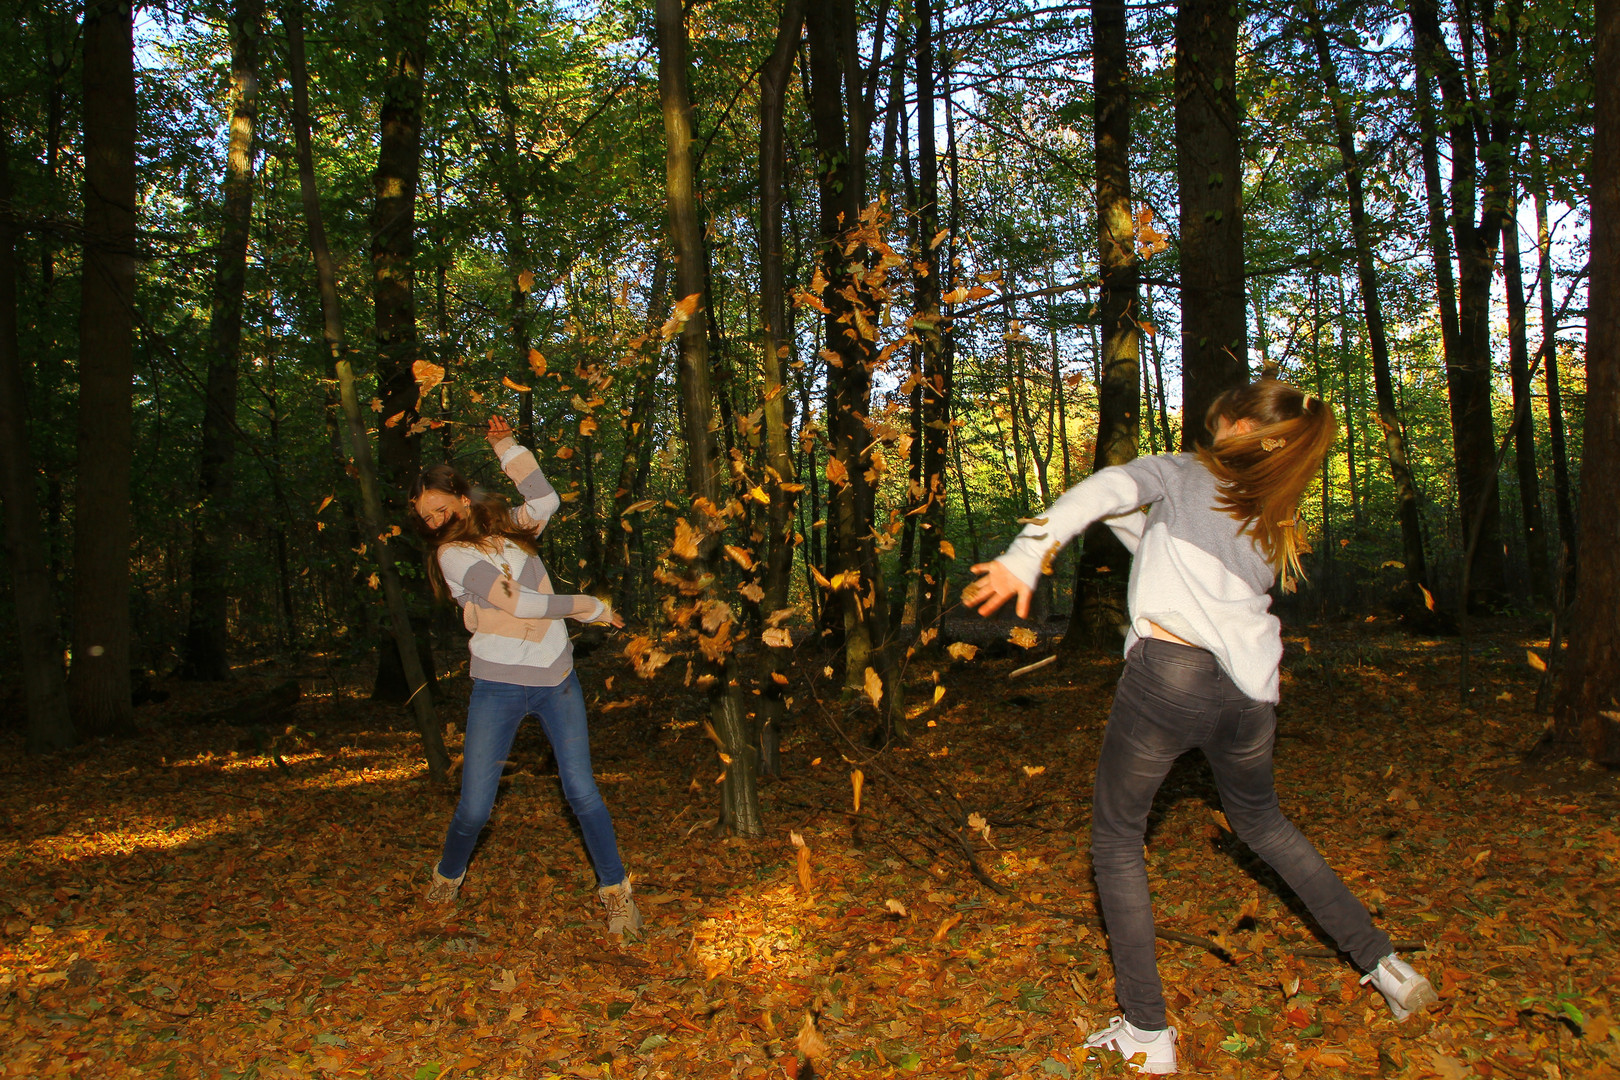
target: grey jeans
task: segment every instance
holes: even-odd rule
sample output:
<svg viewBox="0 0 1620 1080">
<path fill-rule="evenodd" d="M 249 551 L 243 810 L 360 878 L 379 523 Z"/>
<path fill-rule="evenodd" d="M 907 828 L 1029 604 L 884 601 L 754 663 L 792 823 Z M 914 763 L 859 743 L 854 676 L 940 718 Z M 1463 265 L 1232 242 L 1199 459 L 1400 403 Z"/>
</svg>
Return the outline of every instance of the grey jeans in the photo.
<svg viewBox="0 0 1620 1080">
<path fill-rule="evenodd" d="M 1193 748 L 1201 749 L 1210 762 L 1224 812 L 1235 833 L 1289 885 L 1324 931 L 1364 972 L 1391 951 L 1390 941 L 1313 846 L 1281 812 L 1273 782 L 1274 705 L 1246 698 L 1207 650 L 1151 638 L 1140 641 L 1129 653 L 1107 724 L 1096 777 L 1091 846 L 1095 876 L 1116 975 L 1116 994 L 1126 1019 L 1138 1028 L 1155 1030 L 1166 1026 L 1165 1005 L 1154 953 L 1154 925 L 1143 850 L 1147 821 L 1155 794 L 1177 757 Z"/>
</svg>

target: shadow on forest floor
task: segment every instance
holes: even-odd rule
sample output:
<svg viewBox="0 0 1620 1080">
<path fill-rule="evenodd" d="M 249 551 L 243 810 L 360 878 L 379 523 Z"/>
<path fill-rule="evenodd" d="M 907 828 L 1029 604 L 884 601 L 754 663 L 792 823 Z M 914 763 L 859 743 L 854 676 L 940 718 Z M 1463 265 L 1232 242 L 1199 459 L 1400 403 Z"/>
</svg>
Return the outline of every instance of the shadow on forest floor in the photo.
<svg viewBox="0 0 1620 1080">
<path fill-rule="evenodd" d="M 755 843 L 714 836 L 716 753 L 702 731 L 702 702 L 673 673 L 647 684 L 605 653 L 584 664 L 598 774 L 649 922 L 644 940 L 622 944 L 601 932 L 587 864 L 535 724 L 521 738 L 458 908 L 429 911 L 420 902 L 455 794 L 428 785 L 406 717 L 320 671 L 258 669 L 227 688 L 165 683 L 170 700 L 144 708 L 139 737 L 42 759 L 22 757 L 19 732 L 7 732 L 0 931 L 0 1074 L 7 1076 L 808 1077 L 800 1050 L 822 1044 L 817 1073 L 834 1076 L 1074 1077 L 1097 1070 L 1077 1056 L 1078 1037 L 1116 1012 L 1086 853 L 1091 776 L 1119 659 L 1099 656 L 1008 682 L 1007 672 L 1050 647 L 1014 658 L 911 665 L 914 701 L 930 701 L 936 673 L 945 695 L 917 720 L 913 743 L 864 766 L 860 814 L 852 813 L 851 748 L 835 740 L 828 716 L 859 732 L 869 715 L 840 700 L 818 657 L 801 660 L 783 777 L 761 785 L 767 837 Z M 1223 833 L 1201 763 L 1179 766 L 1157 803 L 1148 862 L 1161 928 L 1216 941 L 1226 953 L 1161 942 L 1161 964 L 1186 1074 L 1225 1077 L 1608 1077 L 1620 1061 L 1617 776 L 1573 763 L 1527 766 L 1520 755 L 1541 733 L 1524 649 L 1546 643 L 1528 623 L 1493 624 L 1475 645 L 1476 691 L 1458 707 L 1456 642 L 1415 639 L 1366 623 L 1307 626 L 1289 637 L 1277 758 L 1283 805 L 1395 937 L 1423 944 L 1412 957 L 1442 992 L 1435 1011 L 1397 1027 L 1345 962 L 1302 955 L 1322 948 L 1261 868 Z M 182 723 L 292 676 L 306 693 L 276 731 L 283 769 L 246 728 Z M 1010 897 L 970 877 L 963 847 Z M 808 896 L 790 829 L 808 845 Z M 460 728 L 455 682 L 440 717 Z"/>
</svg>

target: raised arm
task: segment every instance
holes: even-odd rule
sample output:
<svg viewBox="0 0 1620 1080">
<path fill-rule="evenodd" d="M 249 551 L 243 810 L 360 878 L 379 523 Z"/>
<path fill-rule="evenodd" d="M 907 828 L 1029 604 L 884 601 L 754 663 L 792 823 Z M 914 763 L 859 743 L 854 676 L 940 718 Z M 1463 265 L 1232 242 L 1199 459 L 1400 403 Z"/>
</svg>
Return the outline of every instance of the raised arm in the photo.
<svg viewBox="0 0 1620 1080">
<path fill-rule="evenodd" d="M 526 501 L 512 511 L 513 520 L 520 526 L 539 534 L 561 504 L 560 497 L 542 471 L 534 454 L 516 442 L 509 424 L 501 416 L 491 416 L 486 437 L 505 471 Z"/>
<path fill-rule="evenodd" d="M 439 548 L 438 560 L 446 581 L 463 594 L 484 599 L 498 608 L 519 618 L 534 619 L 571 618 L 581 622 L 599 622 L 623 625 L 611 606 L 590 595 L 543 593 L 523 586 L 502 574 L 495 565 L 480 556 L 470 545 L 452 544 Z"/>
</svg>

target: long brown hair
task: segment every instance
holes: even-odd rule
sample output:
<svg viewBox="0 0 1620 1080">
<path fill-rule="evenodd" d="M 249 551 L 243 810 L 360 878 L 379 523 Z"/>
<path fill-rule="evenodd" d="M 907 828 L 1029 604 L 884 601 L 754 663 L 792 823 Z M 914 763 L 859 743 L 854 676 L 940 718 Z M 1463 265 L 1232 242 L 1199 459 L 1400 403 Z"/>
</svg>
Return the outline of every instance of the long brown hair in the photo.
<svg viewBox="0 0 1620 1080">
<path fill-rule="evenodd" d="M 1200 447 L 1197 454 L 1219 483 L 1218 508 L 1238 519 L 1279 574 L 1282 590 L 1291 593 L 1297 580 L 1305 577 L 1298 555 L 1310 549 L 1301 538 L 1297 518 L 1299 499 L 1315 478 L 1322 461 L 1337 436 L 1334 412 L 1323 400 L 1274 378 L 1263 378 L 1245 386 L 1226 391 L 1211 404 L 1205 418 L 1206 427 L 1213 432 L 1222 419 L 1233 425 L 1247 420 L 1252 427 L 1247 432 L 1231 432 L 1214 447 Z"/>
<path fill-rule="evenodd" d="M 538 553 L 531 533 L 512 520 L 509 502 L 504 496 L 470 484 L 455 468 L 445 463 L 424 468 L 410 489 L 408 517 L 414 528 L 425 540 L 425 560 L 428 577 L 436 596 L 448 599 L 449 591 L 437 558 L 438 549 L 446 544 L 461 543 L 483 545 L 493 538 L 509 539 L 532 556 Z M 449 519 L 437 529 L 431 528 L 416 510 L 416 500 L 427 491 L 437 491 L 469 501 L 468 512 Z"/>
</svg>

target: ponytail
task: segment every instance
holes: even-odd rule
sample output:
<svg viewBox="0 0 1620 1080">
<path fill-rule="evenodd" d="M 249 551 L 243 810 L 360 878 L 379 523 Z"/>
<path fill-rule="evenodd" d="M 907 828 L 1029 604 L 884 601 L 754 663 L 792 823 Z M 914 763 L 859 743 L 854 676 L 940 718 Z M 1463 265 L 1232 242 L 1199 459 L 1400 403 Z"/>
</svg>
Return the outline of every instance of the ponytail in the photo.
<svg viewBox="0 0 1620 1080">
<path fill-rule="evenodd" d="M 1233 425 L 1247 420 L 1250 426 L 1245 432 L 1230 432 L 1213 447 L 1200 447 L 1196 452 L 1218 482 L 1217 508 L 1238 519 L 1278 574 L 1284 592 L 1293 592 L 1297 580 L 1306 577 L 1298 557 L 1310 547 L 1301 538 L 1297 516 L 1299 500 L 1313 480 L 1336 436 L 1335 414 L 1323 400 L 1273 378 L 1266 378 L 1225 392 L 1212 403 L 1205 418 L 1207 428 L 1214 432 L 1222 419 Z"/>
</svg>

